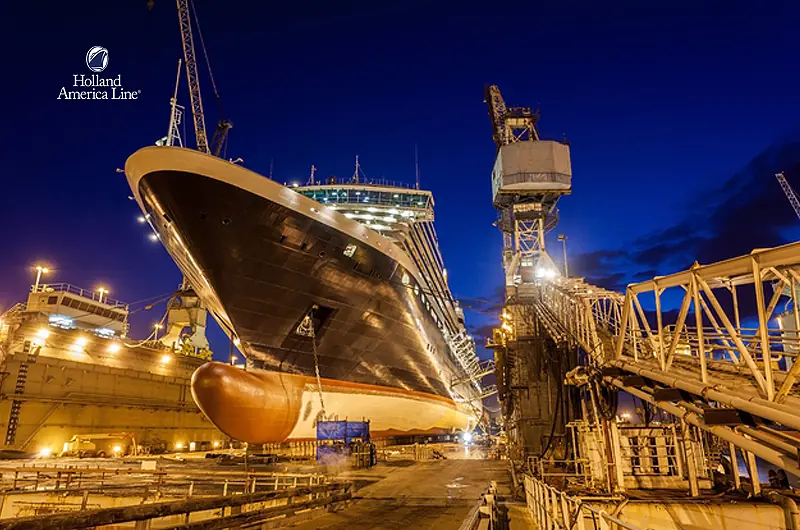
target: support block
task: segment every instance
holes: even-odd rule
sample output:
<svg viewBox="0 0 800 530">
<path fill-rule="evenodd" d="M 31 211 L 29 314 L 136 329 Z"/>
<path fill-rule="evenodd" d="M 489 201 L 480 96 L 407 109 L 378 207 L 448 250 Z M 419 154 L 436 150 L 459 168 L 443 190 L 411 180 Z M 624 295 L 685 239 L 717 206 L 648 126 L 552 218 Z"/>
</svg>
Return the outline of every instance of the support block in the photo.
<svg viewBox="0 0 800 530">
<path fill-rule="evenodd" d="M 723 425 L 727 426 L 734 425 L 740 425 L 744 423 L 739 411 L 735 409 L 723 408 L 711 408 L 707 409 L 704 409 L 704 420 L 707 425 Z"/>
<path fill-rule="evenodd" d="M 653 392 L 653 396 L 656 401 L 661 402 L 674 402 L 679 401 L 686 398 L 683 394 L 679 389 L 671 388 L 658 388 Z"/>
</svg>

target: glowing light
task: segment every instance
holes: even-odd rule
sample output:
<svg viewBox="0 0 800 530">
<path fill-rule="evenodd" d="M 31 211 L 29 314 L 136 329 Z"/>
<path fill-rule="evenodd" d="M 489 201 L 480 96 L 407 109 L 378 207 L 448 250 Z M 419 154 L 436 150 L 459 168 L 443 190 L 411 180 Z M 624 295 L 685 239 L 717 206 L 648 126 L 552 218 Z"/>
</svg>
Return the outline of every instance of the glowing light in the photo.
<svg viewBox="0 0 800 530">
<path fill-rule="evenodd" d="M 51 332 L 45 328 L 41 328 L 43 329 L 39 329 L 36 333 L 36 337 L 40 339 L 45 340 L 50 336 Z"/>
<path fill-rule="evenodd" d="M 75 344 L 76 345 L 81 347 L 81 348 L 86 346 L 89 342 L 87 338 L 85 337 L 80 337 L 76 339 Z"/>
<path fill-rule="evenodd" d="M 121 347 L 120 343 L 114 342 L 109 345 L 107 349 L 108 352 L 114 354 L 112 353 L 117 353 L 120 351 Z"/>
<path fill-rule="evenodd" d="M 161 357 L 160 362 L 163 364 L 167 364 L 171 362 L 173 358 L 172 355 L 166 354 Z"/>
<path fill-rule="evenodd" d="M 462 436 L 463 441 L 468 444 L 469 443 L 473 440 L 473 434 L 470 432 L 464 432 Z"/>
<path fill-rule="evenodd" d="M 233 341 L 234 345 L 238 347 L 241 343 L 240 339 L 237 337 L 235 337 Z"/>
<path fill-rule="evenodd" d="M 541 278 L 550 279 L 554 278 L 556 275 L 556 271 L 550 268 L 541 266 L 537 268 L 535 273 L 537 278 Z"/>
<path fill-rule="evenodd" d="M 62 447 L 62 453 L 67 453 L 69 450 L 69 442 L 64 442 L 63 446 Z"/>
<path fill-rule="evenodd" d="M 195 451 L 196 447 L 196 442 L 190 442 L 189 445 L 189 451 Z"/>
<path fill-rule="evenodd" d="M 40 457 L 47 457 L 51 456 L 52 452 L 50 448 L 48 447 L 44 447 L 40 449 L 39 454 Z"/>
<path fill-rule="evenodd" d="M 291 185 L 294 189 L 295 188 L 299 187 L 299 183 L 295 182 L 292 182 Z"/>
<path fill-rule="evenodd" d="M 157 234 L 153 233 L 152 232 L 149 236 L 149 239 L 154 242 L 158 241 L 159 238 Z"/>
<path fill-rule="evenodd" d="M 99 293 L 99 299 L 98 301 L 102 303 L 103 301 L 104 295 L 105 295 L 109 294 L 109 290 L 107 288 L 103 287 L 99 287 L 95 290 Z"/>
<path fill-rule="evenodd" d="M 113 452 L 116 453 L 120 453 L 122 449 L 121 446 L 117 445 L 116 444 L 113 448 Z"/>
<path fill-rule="evenodd" d="M 35 268 L 39 273 L 46 274 L 50 272 L 48 268 L 47 267 L 37 266 Z"/>
<path fill-rule="evenodd" d="M 213 443 L 213 447 L 215 448 L 219 447 L 220 443 L 219 441 L 214 441 Z"/>
<path fill-rule="evenodd" d="M 175 443 L 175 448 L 179 450 L 184 448 L 184 444 L 180 442 L 176 442 L 178 443 Z"/>
<path fill-rule="evenodd" d="M 146 222 L 146 218 L 143 216 L 141 215 L 137 217 L 137 221 L 142 224 Z"/>
</svg>

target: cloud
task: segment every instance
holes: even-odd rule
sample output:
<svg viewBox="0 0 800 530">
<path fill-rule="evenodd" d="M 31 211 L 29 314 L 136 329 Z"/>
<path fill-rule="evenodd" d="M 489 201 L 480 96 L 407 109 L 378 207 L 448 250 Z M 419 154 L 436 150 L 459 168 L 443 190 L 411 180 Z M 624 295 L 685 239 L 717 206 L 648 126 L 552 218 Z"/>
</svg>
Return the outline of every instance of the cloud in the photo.
<svg viewBox="0 0 800 530">
<path fill-rule="evenodd" d="M 706 264 L 749 253 L 755 248 L 772 247 L 787 243 L 786 234 L 788 228 L 798 225 L 798 220 L 774 176 L 776 172 L 784 171 L 789 182 L 800 183 L 800 130 L 787 136 L 757 156 L 742 169 L 724 181 L 687 202 L 675 223 L 636 239 L 624 249 L 605 249 L 576 256 L 574 260 L 576 272 L 600 286 L 623 291 L 626 284 L 686 269 L 696 261 Z M 750 297 L 744 296 L 742 309 L 751 309 Z"/>
</svg>

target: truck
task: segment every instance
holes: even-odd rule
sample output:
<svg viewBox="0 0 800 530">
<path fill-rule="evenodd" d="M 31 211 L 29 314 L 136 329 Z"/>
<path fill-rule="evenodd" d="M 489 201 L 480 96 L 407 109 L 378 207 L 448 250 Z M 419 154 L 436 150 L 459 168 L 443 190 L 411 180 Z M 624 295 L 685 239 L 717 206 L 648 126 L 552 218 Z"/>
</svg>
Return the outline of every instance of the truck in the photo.
<svg viewBox="0 0 800 530">
<path fill-rule="evenodd" d="M 139 450 L 134 434 L 121 432 L 119 433 L 101 433 L 79 434 L 74 435 L 69 441 L 64 443 L 63 449 L 59 456 L 64 456 L 84 458 L 91 457 L 103 458 L 108 457 L 118 457 L 138 454 Z"/>
</svg>

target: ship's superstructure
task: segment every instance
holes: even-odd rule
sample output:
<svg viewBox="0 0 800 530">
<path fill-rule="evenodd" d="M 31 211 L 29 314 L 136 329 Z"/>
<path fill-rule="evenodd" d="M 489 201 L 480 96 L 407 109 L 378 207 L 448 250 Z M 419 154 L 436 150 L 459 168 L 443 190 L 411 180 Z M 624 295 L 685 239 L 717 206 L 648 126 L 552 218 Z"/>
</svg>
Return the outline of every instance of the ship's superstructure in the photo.
<svg viewBox="0 0 800 530">
<path fill-rule="evenodd" d="M 429 192 L 381 183 L 335 182 L 287 187 L 237 165 L 196 151 L 173 147 L 148 147 L 129 157 L 124 173 L 146 217 L 196 293 L 247 359 L 247 372 L 216 362 L 203 367 L 194 375 L 193 392 L 198 405 L 219 428 L 236 439 L 258 443 L 313 436 L 314 423 L 320 416 L 369 417 L 376 432 L 410 432 L 472 428 L 481 412 L 481 388 L 476 379 L 480 371 L 473 342 L 463 326 L 463 315 L 450 293 L 433 226 L 433 199 Z"/>
</svg>

